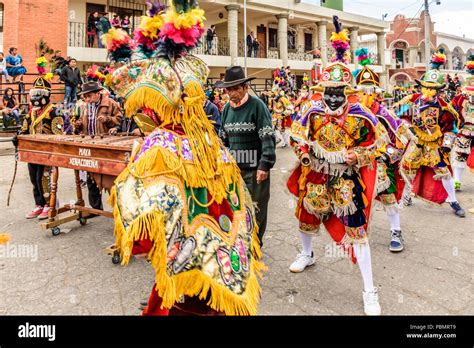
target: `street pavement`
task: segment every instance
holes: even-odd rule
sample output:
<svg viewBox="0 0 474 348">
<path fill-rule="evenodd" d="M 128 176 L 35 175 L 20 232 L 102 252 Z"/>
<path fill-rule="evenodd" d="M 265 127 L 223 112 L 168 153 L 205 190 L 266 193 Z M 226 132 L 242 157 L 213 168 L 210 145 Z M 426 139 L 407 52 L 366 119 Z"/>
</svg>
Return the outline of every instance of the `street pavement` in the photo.
<svg viewBox="0 0 474 348">
<path fill-rule="evenodd" d="M 12 238 L 9 245 L 0 255 L 0 315 L 140 315 L 139 301 L 149 295 L 153 282 L 153 270 L 146 260 L 136 258 L 126 267 L 114 265 L 105 250 L 114 241 L 112 220 L 101 217 L 92 219 L 83 227 L 76 221 L 61 226 L 61 235 L 53 237 L 50 230 L 42 230 L 37 220 L 27 220 L 23 217 L 34 207 L 26 163 L 19 163 L 10 206 L 5 206 L 14 166 L 13 146 L 9 143 L 0 143 L 0 207 L 3 212 L 0 216 L 0 233 L 9 233 Z M 379 292 L 383 315 L 474 315 L 473 278 L 474 215 L 468 213 L 464 219 L 455 216 L 448 205 L 437 206 L 415 199 L 413 205 L 401 210 L 401 224 L 406 244 L 405 251 L 396 254 L 389 252 L 390 230 L 384 211 L 376 203 L 371 220 L 370 235 L 374 280 Z M 263 248 L 263 260 L 268 268 L 261 283 L 263 293 L 258 313 L 262 315 L 363 315 L 362 282 L 358 267 L 341 254 L 324 229 L 313 240 L 314 252 L 317 258 L 316 264 L 299 274 L 290 273 L 288 268 L 299 250 L 298 224 L 294 216 L 295 200 L 287 191 L 285 184 L 296 159 L 290 148 L 277 149 L 277 163 L 271 173 L 271 196 L 268 225 Z M 75 196 L 73 170 L 60 169 L 59 182 L 59 199 L 62 203 L 71 201 Z M 466 171 L 458 200 L 465 209 L 474 207 L 474 176 Z M 15 254 L 12 250 L 23 251 L 22 255 Z"/>
</svg>

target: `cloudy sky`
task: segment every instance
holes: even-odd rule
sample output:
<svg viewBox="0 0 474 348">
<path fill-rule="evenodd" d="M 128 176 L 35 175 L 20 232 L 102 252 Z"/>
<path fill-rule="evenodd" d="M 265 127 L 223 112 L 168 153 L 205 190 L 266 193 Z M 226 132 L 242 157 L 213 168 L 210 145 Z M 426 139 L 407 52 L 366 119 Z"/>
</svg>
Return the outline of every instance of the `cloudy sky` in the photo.
<svg viewBox="0 0 474 348">
<path fill-rule="evenodd" d="M 441 0 L 441 5 L 436 5 L 435 1 L 430 0 L 430 12 L 435 23 L 435 31 L 474 38 L 474 26 L 472 22 L 474 18 L 474 0 Z M 383 14 L 388 14 L 386 20 L 392 20 L 396 14 L 403 14 L 409 18 L 414 16 L 419 17 L 419 11 L 425 0 L 344 0 L 344 11 L 359 14 L 361 14 L 381 19 Z M 320 4 L 320 0 L 303 0 L 303 2 Z"/>
</svg>

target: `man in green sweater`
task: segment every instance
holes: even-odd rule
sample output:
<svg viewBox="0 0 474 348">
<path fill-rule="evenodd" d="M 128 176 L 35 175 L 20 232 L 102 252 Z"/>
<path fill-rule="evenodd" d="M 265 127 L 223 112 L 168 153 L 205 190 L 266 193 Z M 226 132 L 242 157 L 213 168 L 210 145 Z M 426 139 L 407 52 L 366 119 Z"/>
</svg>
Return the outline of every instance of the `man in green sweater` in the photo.
<svg viewBox="0 0 474 348">
<path fill-rule="evenodd" d="M 225 105 L 222 117 L 222 124 L 220 134 L 225 146 L 230 150 L 241 170 L 241 174 L 252 197 L 253 201 L 257 203 L 257 222 L 259 226 L 259 236 L 260 244 L 263 245 L 263 236 L 266 230 L 268 202 L 270 197 L 270 170 L 274 165 L 276 160 L 275 149 L 275 138 L 270 114 L 265 104 L 258 97 L 248 95 L 248 82 L 255 78 L 246 78 L 241 66 L 234 66 L 226 69 L 224 80 L 216 82 L 215 87 L 220 88 L 225 88 L 231 100 Z"/>
</svg>

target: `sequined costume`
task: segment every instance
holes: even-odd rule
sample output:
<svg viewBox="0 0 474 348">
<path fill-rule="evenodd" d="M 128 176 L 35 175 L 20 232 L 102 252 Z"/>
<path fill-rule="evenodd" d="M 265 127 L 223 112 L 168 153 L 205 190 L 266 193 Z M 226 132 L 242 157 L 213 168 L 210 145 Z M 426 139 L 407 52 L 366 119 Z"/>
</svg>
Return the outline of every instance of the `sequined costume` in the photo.
<svg viewBox="0 0 474 348">
<path fill-rule="evenodd" d="M 133 54 L 132 62 L 114 71 L 111 86 L 118 94 L 126 99 L 126 110 L 133 114 L 139 111 L 147 115 L 157 127 L 141 144 L 136 145 L 127 169 L 118 177 L 110 199 L 114 207 L 116 246 L 121 250 L 122 264 L 127 264 L 133 254 L 145 252 L 155 271 L 155 285 L 145 310 L 144 315 L 190 314 L 211 315 L 243 315 L 256 314 L 260 293 L 257 275 L 262 269 L 254 208 L 234 160 L 217 136 L 202 107 L 205 97 L 203 89 L 209 70 L 202 60 L 187 53 L 196 43 L 201 34 L 203 11 L 192 1 L 190 7 L 183 8 L 182 1 L 172 1 L 167 14 L 155 8 L 150 11 L 135 35 L 142 43 Z M 178 17 L 187 18 L 190 26 L 178 28 L 173 21 L 181 11 L 185 11 Z M 150 38 L 159 37 L 158 43 Z M 156 45 L 151 51 L 152 40 Z"/>
</svg>

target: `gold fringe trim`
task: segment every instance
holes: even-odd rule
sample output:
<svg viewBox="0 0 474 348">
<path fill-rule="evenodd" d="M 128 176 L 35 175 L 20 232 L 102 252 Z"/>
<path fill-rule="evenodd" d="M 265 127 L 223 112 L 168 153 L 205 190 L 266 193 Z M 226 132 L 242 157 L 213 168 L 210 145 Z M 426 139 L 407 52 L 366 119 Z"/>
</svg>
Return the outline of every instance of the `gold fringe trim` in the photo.
<svg viewBox="0 0 474 348">
<path fill-rule="evenodd" d="M 183 129 L 189 142 L 194 159 L 194 163 L 179 163 L 176 155 L 153 148 L 142 155 L 135 165 L 135 171 L 130 173 L 134 175 L 143 175 L 150 170 L 154 173 L 160 173 L 158 167 L 164 168 L 161 163 L 155 163 L 158 157 L 163 159 L 168 167 L 164 171 L 178 172 L 178 176 L 185 179 L 190 187 L 206 187 L 219 204 L 226 197 L 229 185 L 234 182 L 240 180 L 240 170 L 235 162 L 227 163 L 222 162 L 222 151 L 220 147 L 221 142 L 216 133 L 213 126 L 205 114 L 203 107 L 205 95 L 200 84 L 192 80 L 186 84 L 184 92 L 186 96 L 180 105 L 173 105 L 158 91 L 150 87 L 142 87 L 127 97 L 126 108 L 132 114 L 144 107 L 152 109 L 158 116 L 164 120 L 161 127 L 172 125 L 180 125 Z"/>
<path fill-rule="evenodd" d="M 262 271 L 266 270 L 265 265 L 260 260 L 262 255 L 258 238 L 258 228 L 256 224 L 252 235 L 251 260 L 251 268 L 245 291 L 242 295 L 237 295 L 205 274 L 198 270 L 187 271 L 171 277 L 167 274 L 167 257 L 164 215 L 156 211 L 144 214 L 135 220 L 126 230 L 123 225 L 120 212 L 116 203 L 116 190 L 114 186 L 109 200 L 114 206 L 115 229 L 116 245 L 120 250 L 122 258 L 122 265 L 129 264 L 133 242 L 149 238 L 154 244 L 147 257 L 155 270 L 156 291 L 163 300 L 163 308 L 171 308 L 183 295 L 192 296 L 197 296 L 201 299 L 205 299 L 210 291 L 208 306 L 217 311 L 221 311 L 229 315 L 257 315 L 257 306 L 261 296 L 261 289 L 256 276 L 262 277 Z"/>
<path fill-rule="evenodd" d="M 443 137 L 443 133 L 441 131 L 439 126 L 436 126 L 436 131 L 432 134 L 428 134 L 420 130 L 418 127 L 414 127 L 415 132 L 418 139 L 418 143 L 425 145 L 425 144 L 434 142 Z"/>
</svg>

